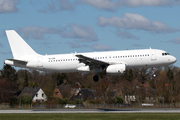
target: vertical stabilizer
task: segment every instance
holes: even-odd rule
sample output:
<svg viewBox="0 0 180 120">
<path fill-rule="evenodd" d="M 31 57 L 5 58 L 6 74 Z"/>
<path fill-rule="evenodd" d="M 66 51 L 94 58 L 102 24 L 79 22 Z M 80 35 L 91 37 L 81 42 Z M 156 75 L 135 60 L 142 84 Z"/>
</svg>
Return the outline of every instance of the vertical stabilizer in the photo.
<svg viewBox="0 0 180 120">
<path fill-rule="evenodd" d="M 26 55 L 37 55 L 37 53 L 23 40 L 16 31 L 12 30 L 6 30 L 6 34 L 11 48 L 12 53 L 14 58 L 19 58 Z"/>
</svg>

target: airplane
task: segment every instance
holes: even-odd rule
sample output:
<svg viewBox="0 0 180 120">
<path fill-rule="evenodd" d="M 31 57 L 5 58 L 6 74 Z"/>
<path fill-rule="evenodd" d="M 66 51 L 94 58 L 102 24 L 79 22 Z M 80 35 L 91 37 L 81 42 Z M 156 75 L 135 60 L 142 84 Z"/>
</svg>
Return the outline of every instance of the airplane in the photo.
<svg viewBox="0 0 180 120">
<path fill-rule="evenodd" d="M 65 54 L 45 55 L 41 55 L 35 52 L 19 35 L 16 31 L 12 30 L 6 30 L 6 34 L 8 39 L 13 56 L 13 59 L 8 59 L 4 61 L 5 64 L 18 67 L 38 70 L 43 71 L 56 71 L 60 73 L 75 72 L 95 72 L 93 79 L 96 83 L 99 79 L 97 73 L 105 71 L 105 74 L 110 75 L 120 75 L 124 73 L 128 69 L 149 67 L 149 68 L 169 65 L 174 63 L 178 60 L 176 58 L 165 51 L 164 50 L 154 49 L 147 49 L 131 50 L 111 51 L 99 52 L 77 53 Z"/>
</svg>

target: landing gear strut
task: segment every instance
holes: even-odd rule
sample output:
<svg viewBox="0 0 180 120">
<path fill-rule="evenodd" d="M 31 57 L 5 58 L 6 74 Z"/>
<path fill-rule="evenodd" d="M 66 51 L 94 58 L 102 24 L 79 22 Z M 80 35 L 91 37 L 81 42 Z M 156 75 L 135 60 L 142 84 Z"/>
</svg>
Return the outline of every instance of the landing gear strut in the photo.
<svg viewBox="0 0 180 120">
<path fill-rule="evenodd" d="M 93 78 L 94 81 L 97 82 L 98 82 L 99 78 L 98 75 L 95 75 Z"/>
<path fill-rule="evenodd" d="M 156 68 L 152 68 L 152 75 L 155 79 L 156 75 L 155 73 L 156 69 Z"/>
</svg>

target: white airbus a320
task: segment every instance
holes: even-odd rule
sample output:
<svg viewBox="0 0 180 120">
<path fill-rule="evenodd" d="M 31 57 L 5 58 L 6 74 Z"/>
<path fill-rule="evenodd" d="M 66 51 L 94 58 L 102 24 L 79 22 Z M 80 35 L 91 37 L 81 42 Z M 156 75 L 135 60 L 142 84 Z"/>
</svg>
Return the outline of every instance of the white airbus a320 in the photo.
<svg viewBox="0 0 180 120">
<path fill-rule="evenodd" d="M 10 65 L 18 67 L 26 68 L 44 71 L 56 71 L 61 73 L 74 72 L 95 72 L 95 77 L 94 75 L 93 80 L 97 82 L 99 78 L 98 79 L 97 73 L 105 71 L 106 75 L 114 75 L 123 74 L 126 70 L 127 69 L 136 68 L 151 67 L 155 67 L 164 66 L 172 64 L 176 62 L 176 58 L 165 51 L 156 49 L 152 49 L 130 50 L 117 51 L 99 52 L 77 53 L 66 54 L 46 55 L 41 55 L 35 52 L 14 30 L 6 30 L 7 37 L 10 45 L 13 56 L 13 59 L 8 59 L 3 63 Z"/>
</svg>

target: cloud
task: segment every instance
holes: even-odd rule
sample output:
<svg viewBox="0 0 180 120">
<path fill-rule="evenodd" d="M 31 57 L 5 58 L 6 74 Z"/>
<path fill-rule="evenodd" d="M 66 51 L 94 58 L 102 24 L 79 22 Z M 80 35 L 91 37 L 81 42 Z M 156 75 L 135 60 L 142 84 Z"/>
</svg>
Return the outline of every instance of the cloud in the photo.
<svg viewBox="0 0 180 120">
<path fill-rule="evenodd" d="M 28 27 L 21 28 L 17 31 L 23 33 L 23 37 L 27 39 L 31 38 L 40 40 L 43 39 L 44 39 L 45 35 L 48 34 L 61 34 L 62 32 L 62 30 L 57 28 L 52 28 L 44 27 L 30 26 L 26 26 Z"/>
<path fill-rule="evenodd" d="M 70 47 L 73 48 L 80 48 L 82 46 L 77 42 L 73 42 L 71 41 L 66 43 L 69 44 Z"/>
<path fill-rule="evenodd" d="M 97 9 L 108 11 L 111 11 L 112 12 L 117 10 L 118 8 L 123 7 L 134 7 L 149 6 L 170 6 L 179 5 L 180 1 L 178 0 L 115 0 L 117 1 L 111 0 L 80 0 L 82 4 L 86 4 L 92 6 Z"/>
<path fill-rule="evenodd" d="M 146 18 L 143 16 L 138 14 L 126 13 L 125 13 L 123 17 L 116 17 L 106 18 L 102 16 L 101 15 L 98 19 L 98 23 L 97 23 L 98 25 L 103 27 L 108 26 L 113 26 L 118 28 L 133 29 L 137 29 L 147 31 L 154 33 L 171 33 L 179 31 L 179 29 L 173 28 L 168 27 L 165 23 L 157 21 L 150 21 Z"/>
<path fill-rule="evenodd" d="M 179 1 L 177 0 L 118 0 L 118 4 L 121 6 L 130 7 L 134 7 L 149 6 L 166 6 L 179 5 Z"/>
<path fill-rule="evenodd" d="M 50 34 L 54 34 L 59 35 L 64 38 L 69 38 L 77 40 L 80 40 L 82 42 L 88 42 L 97 41 L 98 39 L 97 35 L 96 34 L 93 29 L 93 27 L 89 26 L 82 25 L 70 24 L 68 25 L 64 28 L 43 27 L 31 26 L 27 26 L 23 28 L 18 29 L 18 32 L 22 33 L 24 38 L 27 39 L 31 38 L 35 39 L 40 40 L 45 38 L 45 35 Z"/>
<path fill-rule="evenodd" d="M 180 44 L 180 37 L 177 38 L 173 39 L 172 39 L 169 41 L 167 42 L 171 42 L 175 44 Z"/>
<path fill-rule="evenodd" d="M 98 44 L 96 43 L 97 44 L 93 44 L 91 47 L 93 50 L 98 51 L 106 51 L 113 50 L 110 46 Z"/>
<path fill-rule="evenodd" d="M 76 8 L 76 3 L 74 2 L 69 2 L 69 0 L 51 0 L 50 3 L 44 3 L 45 5 L 43 9 L 38 11 L 41 12 L 51 12 L 55 13 L 61 11 L 74 11 Z"/>
<path fill-rule="evenodd" d="M 112 50 L 114 49 L 110 47 L 110 46 L 98 44 L 97 43 L 90 45 L 89 44 L 87 45 L 80 42 L 75 41 L 71 42 L 73 41 L 70 41 L 66 43 L 72 48 L 76 48 L 74 49 L 86 47 L 87 49 L 87 47 L 94 50 L 95 51 L 107 51 Z"/>
<path fill-rule="evenodd" d="M 19 2 L 16 0 L 0 0 L 0 13 L 14 13 L 18 11 L 18 8 L 16 7 Z"/>
<path fill-rule="evenodd" d="M 66 43 L 72 48 L 76 48 L 89 47 L 87 45 L 80 43 L 76 41 L 77 42 L 73 41 L 74 42 L 70 41 Z"/>
<path fill-rule="evenodd" d="M 134 47 L 141 47 L 145 45 L 136 44 L 133 44 Z"/>
<path fill-rule="evenodd" d="M 75 24 L 69 24 L 65 29 L 67 30 L 63 32 L 62 35 L 63 37 L 68 38 L 73 38 L 78 39 L 82 42 L 87 42 L 96 41 L 98 40 L 98 36 L 97 35 L 94 31 L 93 27 L 92 26 L 88 26 L 80 25 L 79 26 Z"/>
<path fill-rule="evenodd" d="M 80 1 L 84 4 L 87 4 L 92 6 L 98 9 L 102 10 L 111 11 L 115 11 L 117 8 L 118 7 L 116 3 L 118 2 L 114 2 L 111 0 L 82 0 Z"/>
<path fill-rule="evenodd" d="M 47 42 L 46 41 L 42 42 L 43 45 L 49 48 L 52 48 L 51 43 L 52 42 Z"/>
<path fill-rule="evenodd" d="M 122 31 L 119 29 L 118 28 L 116 33 L 117 35 L 118 36 L 123 39 L 134 39 L 139 40 L 140 37 L 138 37 L 126 31 Z"/>
</svg>

